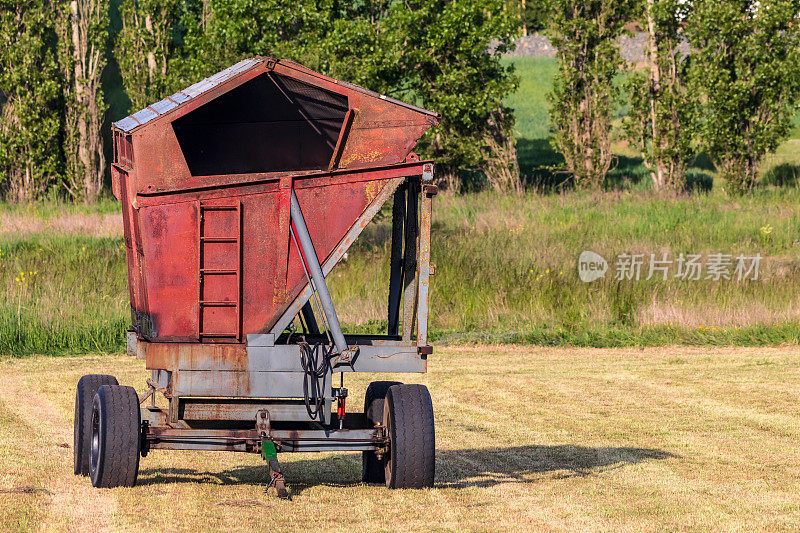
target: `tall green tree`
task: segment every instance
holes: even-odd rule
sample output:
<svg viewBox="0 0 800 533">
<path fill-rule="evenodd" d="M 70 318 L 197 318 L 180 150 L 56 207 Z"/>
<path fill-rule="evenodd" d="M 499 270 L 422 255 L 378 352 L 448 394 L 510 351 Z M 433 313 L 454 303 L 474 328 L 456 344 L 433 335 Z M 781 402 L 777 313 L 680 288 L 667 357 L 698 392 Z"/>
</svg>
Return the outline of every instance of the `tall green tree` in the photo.
<svg viewBox="0 0 800 533">
<path fill-rule="evenodd" d="M 684 0 L 644 0 L 639 9 L 638 21 L 647 33 L 646 67 L 632 74 L 626 85 L 630 103 L 630 110 L 624 122 L 624 127 L 630 141 L 640 149 L 643 161 L 651 176 L 655 190 L 680 190 L 684 188 L 687 162 L 691 152 L 691 114 L 686 102 L 688 98 L 686 82 L 686 51 L 679 46 L 684 35 L 683 23 L 689 15 L 691 5 Z"/>
<path fill-rule="evenodd" d="M 333 74 L 395 97 L 405 99 L 441 113 L 443 118 L 439 127 L 430 131 L 420 144 L 424 155 L 433 157 L 438 161 L 437 173 L 444 184 L 456 191 L 461 187 L 460 169 L 481 170 L 495 190 L 518 191 L 522 189 L 513 134 L 514 118 L 512 110 L 503 105 L 503 99 L 516 88 L 518 81 L 512 66 L 500 62 L 500 55 L 508 50 L 518 30 L 518 16 L 500 0 L 408 0 L 390 3 L 380 19 L 374 21 L 365 17 L 338 17 L 327 35 L 325 53 L 327 67 Z M 492 40 L 497 45 L 490 50 Z"/>
<path fill-rule="evenodd" d="M 199 3 L 186 2 L 182 17 L 181 47 L 175 50 L 169 69 L 187 81 L 198 79 L 245 57 L 263 55 L 293 59 L 308 66 L 386 94 L 411 101 L 442 113 L 443 123 L 420 142 L 422 150 L 439 161 L 437 174 L 450 188 L 457 189 L 461 186 L 459 169 L 481 170 L 498 190 L 521 190 L 513 133 L 513 112 L 503 105 L 503 98 L 515 88 L 517 81 L 512 68 L 501 63 L 499 55 L 507 49 L 518 27 L 518 20 L 501 0 L 409 0 L 402 2 L 396 0 L 344 2 L 336 0 L 210 0 L 201 9 Z M 500 44 L 490 51 L 490 41 L 498 39 Z"/>
<path fill-rule="evenodd" d="M 125 88 L 134 108 L 138 109 L 167 96 L 173 87 L 172 74 L 169 67 L 174 56 L 177 43 L 175 38 L 183 4 L 183 0 L 122 0 L 120 6 L 120 14 L 122 21 L 122 28 L 117 37 L 114 51 L 120 70 Z"/>
<path fill-rule="evenodd" d="M 576 187 L 599 189 L 612 165 L 611 140 L 610 136 L 613 107 L 618 91 L 612 82 L 622 63 L 617 43 L 635 5 L 633 0 L 553 0 L 548 32 L 557 51 L 558 67 L 551 96 L 551 144 L 564 156 L 567 169 L 572 173 Z"/>
<path fill-rule="evenodd" d="M 107 168 L 102 139 L 104 116 L 108 107 L 104 99 L 101 80 L 106 65 L 109 30 L 108 2 L 104 0 L 70 0 L 63 3 L 59 23 L 60 62 L 63 74 L 64 116 L 65 187 L 74 198 L 80 198 L 90 202 L 95 200 L 101 193 Z"/>
<path fill-rule="evenodd" d="M 61 137 L 61 78 L 57 55 L 57 38 L 54 30 L 57 11 L 52 3 L 45 0 L 0 0 L 0 64 L 0 133 L 0 185 L 11 199 L 19 201 L 31 201 L 43 195 L 58 179 L 62 164 Z"/>
<path fill-rule="evenodd" d="M 169 68 L 184 84 L 207 76 L 244 58 L 259 55 L 291 58 L 311 66 L 317 64 L 321 38 L 332 14 L 333 3 L 327 0 L 189 0 L 183 2 L 180 14 L 180 46 L 173 51 Z"/>
<path fill-rule="evenodd" d="M 788 134 L 800 94 L 800 0 L 730 0 L 723 2 L 708 0 L 694 0 L 694 15 L 688 21 L 687 32 L 692 49 L 689 76 L 689 93 L 695 96 L 696 133 L 699 146 L 707 151 L 732 192 L 741 193 L 752 190 L 757 180 L 759 167 L 764 155 L 774 150 Z"/>
</svg>

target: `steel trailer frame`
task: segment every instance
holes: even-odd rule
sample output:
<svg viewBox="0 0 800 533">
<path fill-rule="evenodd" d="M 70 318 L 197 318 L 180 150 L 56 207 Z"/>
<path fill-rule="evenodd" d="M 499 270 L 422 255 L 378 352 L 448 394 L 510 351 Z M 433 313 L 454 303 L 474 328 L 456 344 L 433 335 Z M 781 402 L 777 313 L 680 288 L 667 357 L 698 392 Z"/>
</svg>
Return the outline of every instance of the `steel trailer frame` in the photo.
<svg viewBox="0 0 800 533">
<path fill-rule="evenodd" d="M 114 155 L 111 171 L 113 190 L 122 205 L 132 318 L 127 350 L 146 362 L 148 390 L 141 396 L 109 375 L 83 376 L 76 387 L 75 474 L 89 474 L 97 487 L 129 486 L 135 483 L 139 457 L 154 449 L 215 450 L 261 453 L 282 488 L 277 452 L 320 451 L 363 451 L 363 480 L 397 488 L 433 485 L 435 445 L 432 401 L 424 386 L 375 381 L 367 389 L 364 412 L 346 412 L 346 372 L 423 373 L 432 350 L 428 342 L 429 281 L 433 271 L 430 254 L 434 165 L 411 151 L 423 134 L 437 124 L 441 115 L 315 72 L 291 61 L 256 56 L 243 61 L 112 124 Z M 387 330 L 381 335 L 344 335 L 325 279 L 385 203 L 393 199 Z M 293 324 L 297 319 L 304 328 L 301 334 Z M 114 441 L 112 452 L 103 443 Z"/>
<path fill-rule="evenodd" d="M 365 213 L 321 267 L 322 283 L 317 283 L 317 291 L 323 296 L 321 321 L 330 325 L 338 351 L 325 375 L 320 421 L 311 419 L 302 398 L 305 376 L 301 363 L 301 339 L 310 344 L 331 342 L 319 331 L 303 334 L 285 332 L 297 315 L 315 317 L 309 305 L 314 292 L 311 282 L 286 310 L 269 333 L 247 335 L 246 343 L 233 344 L 148 342 L 131 330 L 128 334 L 128 352 L 145 361 L 152 374 L 148 392 L 140 399 L 142 403 L 149 397 L 152 401 L 141 409 L 142 430 L 141 441 L 142 456 L 154 449 L 226 451 L 262 453 L 265 441 L 270 441 L 278 452 L 323 451 L 372 451 L 382 454 L 387 450 L 388 438 L 384 427 L 370 426 L 363 413 L 346 413 L 342 418 L 332 413 L 332 406 L 346 391 L 333 387 L 334 374 L 352 372 L 421 373 L 427 370 L 427 358 L 433 351 L 427 340 L 429 280 L 433 270 L 430 260 L 430 241 L 433 197 L 437 194 L 431 162 L 417 162 L 397 168 L 386 167 L 385 171 L 400 171 L 404 176 L 392 178 L 393 184 Z M 389 196 L 393 196 L 388 322 L 386 335 L 342 335 L 324 279 Z M 167 408 L 156 406 L 157 393 L 167 398 Z M 304 256 L 312 255 L 304 245 Z M 299 220 L 293 214 L 292 225 Z"/>
</svg>

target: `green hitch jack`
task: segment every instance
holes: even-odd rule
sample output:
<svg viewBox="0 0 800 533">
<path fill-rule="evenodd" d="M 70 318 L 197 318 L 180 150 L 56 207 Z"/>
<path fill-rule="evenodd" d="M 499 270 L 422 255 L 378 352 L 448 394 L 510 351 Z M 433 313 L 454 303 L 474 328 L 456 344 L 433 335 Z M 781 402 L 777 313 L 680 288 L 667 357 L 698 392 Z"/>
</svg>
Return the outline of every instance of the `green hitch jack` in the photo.
<svg viewBox="0 0 800 533">
<path fill-rule="evenodd" d="M 275 487 L 278 498 L 291 501 L 291 497 L 286 488 L 285 483 L 285 479 L 281 471 L 279 463 L 277 459 L 277 450 L 274 443 L 266 439 L 262 439 L 262 450 L 261 454 L 263 459 L 268 462 L 270 473 L 270 482 L 264 492 L 267 493 L 271 487 Z"/>
</svg>

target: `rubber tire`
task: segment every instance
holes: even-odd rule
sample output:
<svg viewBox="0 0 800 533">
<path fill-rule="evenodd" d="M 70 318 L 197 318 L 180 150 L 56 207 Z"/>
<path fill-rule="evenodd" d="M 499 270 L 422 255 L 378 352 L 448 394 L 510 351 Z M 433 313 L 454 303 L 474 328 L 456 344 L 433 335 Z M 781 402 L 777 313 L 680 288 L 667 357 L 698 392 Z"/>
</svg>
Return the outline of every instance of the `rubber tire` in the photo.
<svg viewBox="0 0 800 533">
<path fill-rule="evenodd" d="M 391 381 L 376 381 L 369 384 L 365 395 L 364 412 L 369 427 L 373 427 L 383 423 L 383 413 L 385 398 L 389 388 L 395 385 L 401 385 L 401 382 Z M 369 483 L 381 484 L 385 483 L 385 468 L 384 461 L 378 459 L 374 451 L 362 451 L 362 483 Z"/>
<path fill-rule="evenodd" d="M 129 386 L 105 385 L 99 388 L 93 402 L 92 427 L 92 440 L 90 466 L 90 474 L 93 486 L 101 488 L 126 487 L 133 487 L 137 480 L 140 451 L 141 417 L 138 397 L 134 388 Z"/>
<path fill-rule="evenodd" d="M 99 387 L 103 385 L 119 385 L 117 380 L 114 376 L 92 374 L 81 377 L 77 385 L 74 419 L 74 442 L 73 446 L 74 456 L 74 475 L 89 475 L 89 468 L 91 437 L 91 422 L 93 401 Z"/>
<path fill-rule="evenodd" d="M 388 459 L 385 463 L 385 481 L 388 489 L 433 487 L 435 472 L 435 435 L 433 409 L 430 394 L 424 385 L 396 385 L 389 388 L 385 401 L 383 417 L 390 437 L 390 451 Z"/>
</svg>

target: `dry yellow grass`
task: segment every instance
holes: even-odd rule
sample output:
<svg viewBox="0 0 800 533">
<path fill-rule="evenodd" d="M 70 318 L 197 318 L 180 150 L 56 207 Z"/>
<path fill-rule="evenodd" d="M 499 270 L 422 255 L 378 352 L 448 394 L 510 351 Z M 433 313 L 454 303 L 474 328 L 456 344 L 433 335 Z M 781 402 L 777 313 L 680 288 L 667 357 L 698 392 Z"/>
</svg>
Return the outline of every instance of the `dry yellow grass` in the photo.
<svg viewBox="0 0 800 533">
<path fill-rule="evenodd" d="M 93 213 L 59 213 L 55 212 L 51 215 L 40 216 L 37 210 L 35 213 L 27 212 L 0 212 L 0 238 L 19 239 L 28 235 L 45 233 L 51 235 L 74 235 L 103 238 L 122 238 L 123 232 L 122 217 L 120 213 L 109 213 L 105 214 Z"/>
<path fill-rule="evenodd" d="M 266 471 L 259 457 L 249 455 L 155 451 L 141 462 L 139 484 L 133 489 L 94 490 L 87 479 L 71 475 L 73 394 L 79 375 L 90 372 L 110 373 L 140 389 L 146 376 L 142 362 L 122 356 L 19 359 L 0 361 L 0 528 L 16 530 L 304 530 L 384 531 L 389 530 L 797 530 L 800 526 L 800 402 L 797 395 L 800 349 L 791 346 L 756 349 L 671 348 L 598 350 L 507 347 L 441 348 L 431 357 L 428 374 L 415 377 L 432 391 L 437 424 L 437 488 L 417 491 L 394 491 L 359 484 L 360 458 L 357 454 L 282 455 L 294 502 L 284 502 L 263 494 Z M 366 376 L 347 379 L 353 404 L 364 394 Z"/>
<path fill-rule="evenodd" d="M 770 307 L 762 302 L 753 301 L 747 306 L 733 306 L 729 307 L 702 305 L 689 306 L 685 305 L 678 305 L 672 302 L 658 301 L 654 298 L 650 304 L 640 309 L 636 314 L 638 323 L 646 325 L 679 325 L 683 327 L 692 327 L 715 326 L 719 327 L 744 326 L 755 324 L 775 324 L 800 323 L 800 302 L 796 298 L 784 305 Z"/>
</svg>

